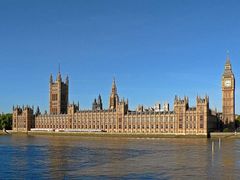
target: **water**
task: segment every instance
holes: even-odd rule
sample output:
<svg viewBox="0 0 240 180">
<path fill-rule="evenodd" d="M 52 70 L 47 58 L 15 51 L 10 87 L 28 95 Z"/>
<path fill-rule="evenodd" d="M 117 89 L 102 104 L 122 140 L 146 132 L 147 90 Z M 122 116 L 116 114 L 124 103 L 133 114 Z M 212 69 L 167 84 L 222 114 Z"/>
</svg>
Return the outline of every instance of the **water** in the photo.
<svg viewBox="0 0 240 180">
<path fill-rule="evenodd" d="M 240 179 L 240 139 L 230 139 L 222 140 L 220 147 L 217 138 L 214 142 L 214 151 L 212 151 L 212 140 L 203 138 L 201 139 L 180 138 L 176 139 L 171 138 L 161 139 L 142 139 L 120 138 L 75 137 L 37 136 L 14 135 L 12 136 L 0 136 L 0 179 L 91 179 Z"/>
</svg>

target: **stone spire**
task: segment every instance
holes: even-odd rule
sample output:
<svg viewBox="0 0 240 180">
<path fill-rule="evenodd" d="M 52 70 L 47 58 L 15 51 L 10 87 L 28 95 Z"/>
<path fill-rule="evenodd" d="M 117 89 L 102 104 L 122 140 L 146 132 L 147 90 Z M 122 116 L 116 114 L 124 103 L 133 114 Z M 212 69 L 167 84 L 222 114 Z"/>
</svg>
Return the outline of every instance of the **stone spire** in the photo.
<svg viewBox="0 0 240 180">
<path fill-rule="evenodd" d="M 224 70 L 224 75 L 232 75 L 233 73 L 232 72 L 232 68 L 229 55 L 228 53 L 227 56 Z"/>
<path fill-rule="evenodd" d="M 51 73 L 50 78 L 50 83 L 53 83 L 53 77 Z"/>
<path fill-rule="evenodd" d="M 92 109 L 93 111 L 97 110 L 97 102 L 96 98 L 95 98 L 92 104 Z"/>
<path fill-rule="evenodd" d="M 69 84 L 69 78 L 67 74 L 67 76 L 65 82 L 68 86 Z"/>
<path fill-rule="evenodd" d="M 118 94 L 117 93 L 117 89 L 116 85 L 115 78 L 113 78 L 112 87 L 112 93 Z"/>
<path fill-rule="evenodd" d="M 57 80 L 60 81 L 61 81 L 61 74 L 60 69 L 60 65 L 59 63 L 58 71 Z"/>
<path fill-rule="evenodd" d="M 117 93 L 117 89 L 116 85 L 115 78 L 113 80 L 111 93 L 109 101 L 109 109 L 111 110 L 115 110 L 117 105 L 119 101 L 119 98 Z"/>
<path fill-rule="evenodd" d="M 97 101 L 98 107 L 98 109 L 101 110 L 103 109 L 103 105 L 101 95 L 99 93 L 98 99 L 98 103 Z"/>
</svg>

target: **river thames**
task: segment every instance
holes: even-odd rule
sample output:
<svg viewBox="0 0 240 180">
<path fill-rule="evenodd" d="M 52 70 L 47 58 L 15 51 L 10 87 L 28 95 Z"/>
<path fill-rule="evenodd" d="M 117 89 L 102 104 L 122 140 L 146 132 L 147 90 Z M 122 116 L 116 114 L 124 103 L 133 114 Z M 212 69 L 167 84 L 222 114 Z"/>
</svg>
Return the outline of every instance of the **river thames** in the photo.
<svg viewBox="0 0 240 180">
<path fill-rule="evenodd" d="M 11 135 L 7 136 L 0 136 L 0 179 L 97 179 L 240 179 L 240 139 L 224 139 L 219 143 L 219 139 L 191 138 L 157 138 L 149 139 L 105 137 L 83 137 L 61 136 L 42 136 Z"/>
</svg>

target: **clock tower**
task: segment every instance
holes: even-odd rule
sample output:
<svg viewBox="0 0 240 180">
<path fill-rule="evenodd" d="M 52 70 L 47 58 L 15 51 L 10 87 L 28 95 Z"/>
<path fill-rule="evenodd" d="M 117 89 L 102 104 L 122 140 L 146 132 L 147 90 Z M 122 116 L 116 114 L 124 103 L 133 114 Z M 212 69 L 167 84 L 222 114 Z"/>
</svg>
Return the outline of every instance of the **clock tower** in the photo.
<svg viewBox="0 0 240 180">
<path fill-rule="evenodd" d="M 234 122 L 235 118 L 235 80 L 231 65 L 229 56 L 228 55 L 226 62 L 223 75 L 222 76 L 222 120 L 224 124 L 228 124 L 232 122 Z"/>
</svg>

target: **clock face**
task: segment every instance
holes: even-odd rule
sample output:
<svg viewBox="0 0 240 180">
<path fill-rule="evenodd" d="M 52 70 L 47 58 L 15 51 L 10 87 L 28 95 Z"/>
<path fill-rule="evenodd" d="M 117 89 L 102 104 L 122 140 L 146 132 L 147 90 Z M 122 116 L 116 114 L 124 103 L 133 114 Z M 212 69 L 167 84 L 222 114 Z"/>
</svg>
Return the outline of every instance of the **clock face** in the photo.
<svg viewBox="0 0 240 180">
<path fill-rule="evenodd" d="M 225 80 L 224 84 L 226 88 L 227 87 L 230 87 L 231 85 L 231 80 Z"/>
</svg>

